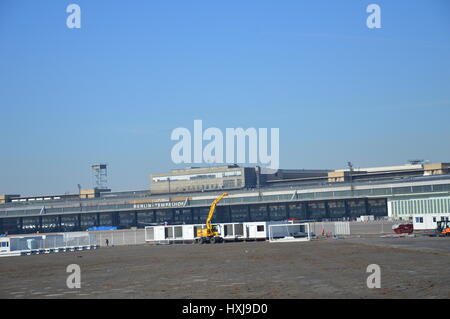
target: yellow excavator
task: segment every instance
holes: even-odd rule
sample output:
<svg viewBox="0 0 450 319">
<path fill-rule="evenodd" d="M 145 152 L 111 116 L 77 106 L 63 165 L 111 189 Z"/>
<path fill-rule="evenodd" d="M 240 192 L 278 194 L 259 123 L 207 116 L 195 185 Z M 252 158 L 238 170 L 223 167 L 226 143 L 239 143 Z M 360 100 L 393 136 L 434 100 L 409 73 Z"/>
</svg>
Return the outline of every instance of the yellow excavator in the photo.
<svg viewBox="0 0 450 319">
<path fill-rule="evenodd" d="M 223 238 L 218 231 L 217 225 L 212 225 L 211 222 L 215 212 L 217 204 L 221 200 L 226 196 L 228 196 L 228 193 L 224 193 L 215 199 L 211 205 L 206 221 L 206 227 L 204 228 L 197 229 L 196 235 L 197 237 L 197 242 L 202 244 L 207 243 L 219 243 L 223 242 Z"/>
</svg>

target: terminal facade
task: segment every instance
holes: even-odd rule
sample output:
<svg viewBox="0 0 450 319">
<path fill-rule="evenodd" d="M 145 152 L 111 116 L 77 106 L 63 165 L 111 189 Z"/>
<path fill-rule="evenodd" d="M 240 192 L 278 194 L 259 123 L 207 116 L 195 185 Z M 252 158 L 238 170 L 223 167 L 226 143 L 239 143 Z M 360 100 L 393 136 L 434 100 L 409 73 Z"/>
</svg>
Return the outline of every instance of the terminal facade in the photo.
<svg viewBox="0 0 450 319">
<path fill-rule="evenodd" d="M 96 226 L 114 226 L 126 228 L 163 224 L 204 224 L 211 203 L 215 197 L 226 189 L 230 195 L 220 203 L 213 221 L 217 223 L 263 221 L 280 221 L 294 218 L 303 221 L 353 220 L 363 215 L 372 215 L 378 218 L 389 218 L 410 220 L 419 208 L 425 209 L 421 203 L 425 202 L 433 208 L 430 213 L 443 211 L 449 208 L 450 183 L 449 164 L 439 163 L 345 170 L 267 170 L 255 167 L 224 166 L 178 170 L 165 174 L 151 175 L 151 190 L 124 192 L 111 192 L 107 190 L 80 190 L 79 194 L 32 197 L 21 197 L 17 195 L 0 195 L 0 233 L 23 233 L 73 231 L 84 230 Z M 227 180 L 234 180 L 234 184 L 226 184 Z M 409 205 L 408 200 L 417 203 Z"/>
</svg>

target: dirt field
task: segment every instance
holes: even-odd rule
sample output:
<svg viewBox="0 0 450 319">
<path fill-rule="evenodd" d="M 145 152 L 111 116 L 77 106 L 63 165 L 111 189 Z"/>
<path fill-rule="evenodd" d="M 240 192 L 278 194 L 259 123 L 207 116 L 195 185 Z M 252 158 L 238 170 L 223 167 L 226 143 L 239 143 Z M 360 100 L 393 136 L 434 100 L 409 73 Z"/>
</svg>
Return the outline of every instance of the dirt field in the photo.
<svg viewBox="0 0 450 319">
<path fill-rule="evenodd" d="M 127 246 L 104 248 L 93 251 L 62 253 L 58 254 L 0 258 L 0 298 L 7 298 L 232 298 L 438 298 L 450 298 L 450 238 L 359 238 L 339 240 L 332 239 L 297 243 L 271 243 L 265 242 L 220 244 L 216 245 Z M 66 267 L 70 264 L 78 264 L 81 268 L 81 289 L 69 289 L 66 285 Z M 368 289 L 366 284 L 367 276 L 366 269 L 369 264 L 378 264 L 381 268 L 381 289 Z"/>
</svg>

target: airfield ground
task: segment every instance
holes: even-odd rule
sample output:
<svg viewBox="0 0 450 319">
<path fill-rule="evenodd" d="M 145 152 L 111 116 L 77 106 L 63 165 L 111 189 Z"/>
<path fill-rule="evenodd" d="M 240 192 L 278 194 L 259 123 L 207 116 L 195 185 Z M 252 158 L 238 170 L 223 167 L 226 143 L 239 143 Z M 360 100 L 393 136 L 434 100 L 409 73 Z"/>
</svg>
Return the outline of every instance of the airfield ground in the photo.
<svg viewBox="0 0 450 319">
<path fill-rule="evenodd" d="M 362 238 L 316 240 L 309 242 L 279 243 L 257 242 L 204 245 L 189 244 L 181 245 L 142 245 L 101 248 L 93 251 L 71 252 L 55 254 L 0 258 L 0 298 L 195 298 L 385 298 L 450 298 L 450 239 L 422 237 L 410 238 L 393 238 L 368 237 Z M 65 268 L 70 264 L 78 264 L 81 269 L 81 289 L 67 289 L 66 282 L 68 275 Z M 369 275 L 366 271 L 369 264 L 378 264 L 381 269 L 381 289 L 367 289 L 366 280 Z"/>
</svg>

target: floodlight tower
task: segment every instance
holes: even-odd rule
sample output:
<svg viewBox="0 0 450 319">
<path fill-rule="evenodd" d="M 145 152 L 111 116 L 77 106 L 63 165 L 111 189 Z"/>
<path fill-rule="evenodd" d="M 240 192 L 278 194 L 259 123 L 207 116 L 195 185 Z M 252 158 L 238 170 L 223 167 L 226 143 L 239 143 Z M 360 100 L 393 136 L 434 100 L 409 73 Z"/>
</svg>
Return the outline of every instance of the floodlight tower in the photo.
<svg viewBox="0 0 450 319">
<path fill-rule="evenodd" d="M 347 163 L 349 169 L 349 173 L 350 185 L 352 196 L 353 196 L 354 189 L 353 178 L 353 174 L 354 170 L 353 165 L 349 160 Z"/>
<path fill-rule="evenodd" d="M 95 180 L 94 188 L 99 189 L 107 189 L 107 164 L 96 164 L 91 166 Z"/>
</svg>

